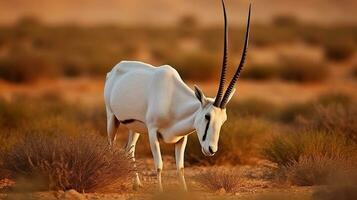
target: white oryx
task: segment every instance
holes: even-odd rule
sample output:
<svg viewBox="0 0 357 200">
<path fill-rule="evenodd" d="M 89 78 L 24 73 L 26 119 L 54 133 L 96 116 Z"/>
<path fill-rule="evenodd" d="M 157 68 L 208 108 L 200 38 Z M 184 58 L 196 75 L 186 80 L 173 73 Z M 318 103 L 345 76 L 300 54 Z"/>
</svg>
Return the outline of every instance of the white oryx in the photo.
<svg viewBox="0 0 357 200">
<path fill-rule="evenodd" d="M 184 83 L 176 70 L 170 66 L 166 65 L 157 67 L 140 62 L 132 61 L 123 61 L 116 65 L 107 75 L 104 92 L 107 116 L 107 129 L 110 146 L 115 140 L 117 128 L 121 124 L 127 125 L 129 132 L 129 137 L 126 149 L 134 159 L 135 145 L 141 133 L 148 133 L 150 145 L 156 168 L 159 188 L 162 192 L 161 172 L 163 168 L 163 164 L 160 149 L 159 140 L 168 143 L 175 144 L 175 154 L 176 164 L 180 179 L 184 189 L 187 190 L 184 175 L 184 153 L 188 135 L 196 130 L 204 156 L 213 156 L 218 148 L 218 143 L 221 127 L 227 118 L 226 111 L 226 105 L 230 100 L 234 93 L 235 84 L 243 67 L 246 55 L 249 35 L 251 5 L 249 9 L 243 52 L 240 63 L 226 91 L 223 96 L 227 59 L 227 45 L 228 41 L 227 34 L 227 22 L 224 1 L 222 0 L 225 26 L 224 27 L 224 46 L 223 61 L 219 87 L 215 98 L 207 98 L 196 85 L 193 91 Z M 136 172 L 134 182 L 134 187 L 142 186 L 138 175 Z"/>
</svg>

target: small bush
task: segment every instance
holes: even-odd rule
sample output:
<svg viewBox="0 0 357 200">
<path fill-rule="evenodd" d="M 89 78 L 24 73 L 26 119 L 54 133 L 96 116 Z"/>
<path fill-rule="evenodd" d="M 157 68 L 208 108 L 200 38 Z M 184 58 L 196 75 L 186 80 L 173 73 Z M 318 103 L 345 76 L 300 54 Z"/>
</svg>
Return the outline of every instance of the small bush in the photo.
<svg viewBox="0 0 357 200">
<path fill-rule="evenodd" d="M 259 149 L 274 132 L 276 128 L 275 125 L 262 119 L 252 117 L 242 118 L 235 116 L 228 116 L 232 117 L 223 125 L 220 138 L 218 151 L 214 157 L 207 157 L 203 156 L 199 142 L 196 134 L 192 134 L 189 139 L 185 157 L 188 164 L 226 164 L 230 164 L 251 163 L 253 158 L 259 157 L 260 155 Z"/>
<path fill-rule="evenodd" d="M 303 131 L 294 133 L 281 135 L 274 137 L 263 149 L 263 154 L 266 159 L 278 164 L 280 170 L 279 171 L 284 178 L 294 184 L 302 185 L 325 184 L 328 179 L 335 174 L 336 171 L 346 171 L 355 169 L 356 165 L 352 163 L 356 156 L 356 150 L 352 142 L 341 135 L 323 132 L 309 131 Z"/>
<path fill-rule="evenodd" d="M 219 73 L 220 67 L 216 67 L 220 65 L 220 63 L 216 56 L 205 53 L 193 52 L 176 56 L 176 57 L 167 63 L 173 66 L 177 70 L 183 79 L 188 80 L 192 79 L 197 80 L 205 81 L 219 78 Z"/>
<path fill-rule="evenodd" d="M 295 161 L 289 166 L 285 169 L 287 178 L 288 181 L 295 185 L 304 186 L 308 186 L 325 184 L 329 182 L 332 178 L 338 174 L 343 173 L 347 173 L 353 167 L 346 157 L 342 155 L 337 157 L 333 157 L 326 155 L 316 154 L 312 154 L 312 155 L 300 157 L 298 161 Z"/>
<path fill-rule="evenodd" d="M 240 180 L 239 176 L 234 173 L 234 172 L 226 170 L 227 171 L 220 169 L 222 170 L 210 170 L 206 172 L 204 172 L 200 174 L 196 177 L 199 182 L 204 186 L 214 191 L 215 191 L 219 190 L 223 188 L 226 192 L 234 192 L 240 182 L 239 180 Z"/>
<path fill-rule="evenodd" d="M 271 79 L 277 76 L 278 74 L 278 68 L 272 65 L 266 65 L 268 66 L 260 65 L 253 65 L 251 66 L 247 66 L 246 68 L 242 73 L 241 78 L 257 80 L 266 80 Z"/>
<path fill-rule="evenodd" d="M 351 73 L 354 78 L 357 79 L 357 66 L 356 64 L 353 68 Z"/>
<path fill-rule="evenodd" d="M 328 132 L 333 133 L 338 133 L 357 143 L 357 110 L 354 105 L 346 106 L 340 105 L 336 105 L 322 106 L 318 106 L 314 109 L 316 110 L 312 116 L 306 117 L 303 121 L 303 125 L 314 129 Z"/>
<path fill-rule="evenodd" d="M 290 27 L 297 26 L 299 23 L 296 17 L 295 16 L 285 15 L 278 15 L 280 16 L 275 16 L 273 20 L 273 24 L 276 26 L 281 27 Z"/>
<path fill-rule="evenodd" d="M 341 155 L 349 155 L 353 149 L 350 141 L 340 135 L 323 132 L 306 131 L 299 132 L 281 135 L 274 137 L 263 149 L 263 155 L 269 160 L 276 163 L 280 166 L 289 166 L 293 162 L 298 162 L 300 157 L 305 155 L 308 156 L 312 154 L 320 155 L 318 154 L 326 155 L 332 157 L 338 157 Z"/>
<path fill-rule="evenodd" d="M 324 80 L 327 77 L 328 73 L 328 68 L 324 64 L 314 60 L 303 59 L 299 59 L 283 58 L 282 63 L 280 68 L 279 77 L 283 80 L 299 82 L 316 82 Z"/>
<path fill-rule="evenodd" d="M 335 42 L 330 42 L 326 44 L 325 43 L 324 51 L 325 57 L 331 60 L 338 61 L 344 60 L 349 58 L 354 54 L 355 48 L 353 41 L 343 41 L 337 42 L 339 41 Z"/>
<path fill-rule="evenodd" d="M 42 75 L 46 74 L 46 72 L 48 76 L 49 72 L 50 64 L 48 60 L 38 55 L 32 53 L 24 52 L 19 52 L 15 53 L 11 53 L 14 54 L 7 57 L 0 58 L 0 78 L 9 81 L 17 83 L 26 82 L 32 81 L 38 79 Z"/>
<path fill-rule="evenodd" d="M 34 179 L 38 181 L 36 187 L 30 188 L 35 190 L 58 189 L 64 190 L 73 189 L 79 191 L 91 191 L 111 185 L 119 182 L 124 184 L 133 169 L 128 157 L 122 151 L 116 150 L 109 150 L 105 139 L 89 134 L 72 137 L 65 135 L 57 135 L 51 136 L 40 134 L 28 134 L 14 146 L 1 152 L 1 168 L 8 170 L 15 179 L 23 179 L 30 181 Z"/>
<path fill-rule="evenodd" d="M 242 100 L 238 102 L 233 102 L 229 104 L 229 108 L 228 113 L 229 111 L 229 116 L 236 117 L 236 116 L 247 117 L 270 117 L 274 115 L 278 107 L 274 104 L 261 98 L 250 98 L 248 99 Z"/>
</svg>

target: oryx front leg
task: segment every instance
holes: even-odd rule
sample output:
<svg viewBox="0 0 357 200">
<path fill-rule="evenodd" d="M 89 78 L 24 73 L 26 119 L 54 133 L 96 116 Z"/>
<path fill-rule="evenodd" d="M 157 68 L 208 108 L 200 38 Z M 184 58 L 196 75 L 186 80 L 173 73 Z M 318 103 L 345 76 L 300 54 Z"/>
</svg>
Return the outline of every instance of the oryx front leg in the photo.
<svg viewBox="0 0 357 200">
<path fill-rule="evenodd" d="M 162 168 L 163 170 L 163 164 L 161 154 L 160 147 L 157 135 L 161 133 L 157 133 L 157 129 L 149 129 L 149 136 L 150 146 L 153 156 L 153 158 L 155 163 L 155 167 L 157 171 L 158 187 L 159 191 L 163 191 L 161 176 Z"/>
<path fill-rule="evenodd" d="M 135 150 L 136 144 L 140 135 L 139 133 L 136 133 L 131 130 L 129 130 L 129 133 L 128 142 L 126 146 L 126 151 L 132 159 L 134 163 L 134 167 L 136 170 L 135 155 Z M 140 187 L 142 187 L 142 184 L 139 178 L 138 172 L 136 171 L 134 175 L 135 175 L 133 183 L 133 189 L 136 190 Z"/>
<path fill-rule="evenodd" d="M 187 187 L 184 175 L 184 154 L 187 142 L 187 136 L 184 136 L 182 139 L 175 144 L 175 156 L 177 171 L 179 175 L 180 181 L 184 190 L 187 191 Z"/>
</svg>

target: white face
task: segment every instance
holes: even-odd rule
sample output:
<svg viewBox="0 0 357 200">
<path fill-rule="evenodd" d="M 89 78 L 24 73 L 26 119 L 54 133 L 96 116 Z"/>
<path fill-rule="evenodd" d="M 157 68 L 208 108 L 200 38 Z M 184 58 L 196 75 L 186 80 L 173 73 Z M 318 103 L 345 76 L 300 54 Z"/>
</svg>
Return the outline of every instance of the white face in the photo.
<svg viewBox="0 0 357 200">
<path fill-rule="evenodd" d="M 202 148 L 202 153 L 206 156 L 213 156 L 217 152 L 218 148 L 218 144 L 220 133 L 221 128 L 224 122 L 226 121 L 227 117 L 226 113 L 226 109 L 216 108 L 218 107 L 212 106 L 213 102 L 207 102 L 207 104 L 202 106 L 200 111 L 198 112 L 196 116 L 194 125 Z"/>
<path fill-rule="evenodd" d="M 200 89 L 195 85 L 195 93 L 197 97 L 201 103 L 201 108 L 197 113 L 195 119 L 194 126 L 196 130 L 198 138 L 200 142 L 202 149 L 202 153 L 206 156 L 213 156 L 217 152 L 218 148 L 218 144 L 220 133 L 221 128 L 223 124 L 227 119 L 226 110 L 218 107 L 213 106 L 214 99 L 208 98 L 205 97 Z"/>
</svg>

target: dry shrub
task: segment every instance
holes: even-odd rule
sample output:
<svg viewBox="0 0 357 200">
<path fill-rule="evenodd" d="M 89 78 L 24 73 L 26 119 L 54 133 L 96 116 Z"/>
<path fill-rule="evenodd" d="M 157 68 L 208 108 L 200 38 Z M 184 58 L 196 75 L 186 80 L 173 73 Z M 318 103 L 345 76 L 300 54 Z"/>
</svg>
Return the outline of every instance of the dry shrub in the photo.
<svg viewBox="0 0 357 200">
<path fill-rule="evenodd" d="M 217 170 L 209 170 L 205 172 L 200 173 L 196 178 L 202 185 L 214 191 L 215 191 L 219 190 L 223 188 L 226 192 L 234 192 L 240 182 L 240 177 L 235 173 L 231 171 L 227 170 L 219 169 L 215 169 Z"/>
<path fill-rule="evenodd" d="M 72 132 L 70 133 L 78 132 L 80 128 L 99 130 L 105 130 L 105 109 L 98 106 L 90 106 L 80 105 L 77 103 L 69 103 L 61 99 L 61 97 L 56 94 L 52 94 L 48 93 L 38 97 L 20 96 L 15 97 L 10 101 L 6 101 L 0 98 L 0 134 L 9 129 L 21 130 L 24 127 L 30 127 L 30 129 L 34 129 L 40 131 L 49 131 L 60 128 L 64 132 Z M 59 125 L 57 126 L 49 126 L 51 125 Z"/>
<path fill-rule="evenodd" d="M 357 79 L 357 65 L 355 65 L 352 70 L 351 73 L 354 79 Z"/>
<path fill-rule="evenodd" d="M 354 170 L 356 166 L 352 161 L 357 157 L 355 145 L 351 141 L 340 135 L 331 133 L 312 131 L 301 131 L 303 132 L 298 132 L 276 136 L 272 141 L 264 147 L 263 152 L 264 157 L 273 162 L 277 163 L 280 169 L 279 171 L 282 176 L 294 184 L 301 185 L 324 184 L 337 171 L 346 170 Z"/>
<path fill-rule="evenodd" d="M 167 62 L 176 69 L 184 80 L 193 80 L 191 79 L 205 81 L 219 78 L 218 77 L 219 71 L 219 67 L 217 67 L 220 63 L 219 58 L 214 55 L 209 54 L 204 52 L 190 52 L 177 55 L 175 57 Z"/>
<path fill-rule="evenodd" d="M 316 131 L 310 130 L 312 131 L 302 131 L 284 134 L 279 135 L 274 137 L 263 149 L 263 153 L 266 158 L 271 161 L 276 163 L 280 166 L 290 166 L 294 162 L 298 162 L 302 156 L 317 155 L 324 155 L 328 156 L 332 158 L 338 157 L 341 155 L 350 155 L 353 151 L 353 144 L 346 138 L 336 134 Z"/>
<path fill-rule="evenodd" d="M 287 178 L 289 182 L 295 185 L 306 186 L 319 185 L 328 183 L 328 181 L 338 173 L 346 173 L 354 168 L 349 159 L 342 155 L 335 157 L 331 157 L 327 155 L 319 154 L 314 154 L 310 155 L 305 155 L 299 158 L 299 160 L 294 162 L 285 169 Z"/>
<path fill-rule="evenodd" d="M 105 139 L 91 134 L 83 134 L 76 137 L 72 137 L 64 134 L 60 134 L 51 136 L 40 134 L 28 133 L 21 141 L 9 148 L 1 151 L 1 168 L 10 171 L 12 177 L 16 179 L 24 179 L 32 183 L 32 180 L 38 180 L 35 187 L 25 189 L 43 190 L 50 189 L 59 189 L 63 190 L 74 189 L 78 191 L 91 191 L 106 187 L 115 183 L 125 183 L 133 169 L 130 160 L 124 152 L 114 149 L 110 150 Z"/>
<path fill-rule="evenodd" d="M 19 52 L 14 52 L 10 55 L 6 57 L 0 58 L 0 78 L 5 80 L 17 83 L 33 81 L 39 78 L 45 74 L 50 75 L 49 68 L 52 64 L 48 58 L 44 58 L 40 55 L 34 53 L 24 52 L 17 51 Z"/>
<path fill-rule="evenodd" d="M 278 110 L 278 106 L 271 102 L 265 100 L 261 98 L 247 98 L 249 99 L 245 99 L 238 102 L 233 102 L 229 104 L 229 108 L 228 113 L 229 117 L 235 118 L 239 116 L 240 117 L 262 117 L 269 118 L 275 115 L 277 110 Z"/>
<path fill-rule="evenodd" d="M 255 65 L 247 66 L 245 70 L 242 73 L 241 77 L 246 79 L 261 80 L 268 80 L 277 77 L 277 76 L 279 73 L 279 68 L 276 66 L 269 64 L 264 65 L 258 64 Z"/>
<path fill-rule="evenodd" d="M 230 118 L 222 128 L 218 149 L 218 151 L 214 157 L 206 157 L 202 154 L 200 145 L 196 134 L 192 134 L 189 138 L 185 157 L 185 161 L 189 164 L 201 164 L 205 165 L 220 164 L 233 164 L 248 163 L 252 162 L 252 158 L 260 157 L 260 147 L 273 133 L 277 127 L 273 124 L 262 119 L 252 117 L 242 118 L 232 115 L 234 116 L 229 116 Z"/>
<path fill-rule="evenodd" d="M 353 41 L 351 40 L 342 40 L 340 39 L 339 41 L 335 41 L 329 42 L 325 44 L 324 49 L 325 57 L 331 60 L 338 61 L 344 60 L 349 58 L 353 56 L 355 50 L 355 46 Z"/>
<path fill-rule="evenodd" d="M 325 65 L 325 64 L 318 61 L 304 58 L 288 58 L 284 57 L 283 56 L 282 61 L 280 68 L 279 76 L 282 80 L 298 82 L 318 82 L 323 80 L 327 78 L 328 73 L 328 69 Z"/>
<path fill-rule="evenodd" d="M 328 132 L 332 132 L 341 134 L 351 140 L 357 143 L 357 109 L 353 104 L 348 106 L 339 105 L 335 105 L 323 106 L 317 106 L 314 115 L 306 119 L 302 119 L 304 125 L 311 128 Z"/>
<path fill-rule="evenodd" d="M 311 101 L 301 103 L 297 103 L 289 104 L 284 107 L 280 108 L 280 110 L 275 113 L 277 118 L 281 121 L 286 123 L 290 123 L 298 121 L 302 119 L 307 119 L 311 118 L 316 115 L 317 112 L 320 112 L 316 109 L 319 107 L 340 106 L 344 108 L 348 108 L 352 106 L 353 102 L 352 98 L 348 95 L 343 93 L 337 92 L 330 92 L 321 95 L 317 98 Z M 302 124 L 297 124 L 300 125 Z"/>
</svg>

